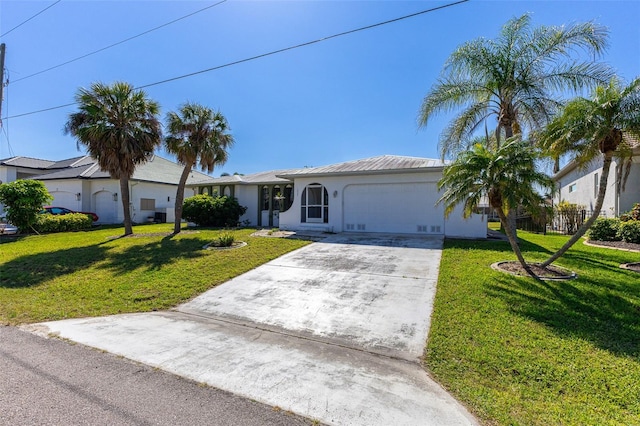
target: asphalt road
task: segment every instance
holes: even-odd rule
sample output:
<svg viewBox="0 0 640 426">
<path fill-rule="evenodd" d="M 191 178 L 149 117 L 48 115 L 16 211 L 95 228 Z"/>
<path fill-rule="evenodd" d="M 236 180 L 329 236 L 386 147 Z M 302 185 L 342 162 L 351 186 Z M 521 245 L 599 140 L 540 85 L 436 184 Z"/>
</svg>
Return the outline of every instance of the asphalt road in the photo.
<svg viewBox="0 0 640 426">
<path fill-rule="evenodd" d="M 180 424 L 199 425 L 309 425 L 311 421 L 266 405 L 197 383 L 103 352 L 56 339 L 47 339 L 10 327 L 0 326 L 0 425 L 176 425 Z"/>
</svg>

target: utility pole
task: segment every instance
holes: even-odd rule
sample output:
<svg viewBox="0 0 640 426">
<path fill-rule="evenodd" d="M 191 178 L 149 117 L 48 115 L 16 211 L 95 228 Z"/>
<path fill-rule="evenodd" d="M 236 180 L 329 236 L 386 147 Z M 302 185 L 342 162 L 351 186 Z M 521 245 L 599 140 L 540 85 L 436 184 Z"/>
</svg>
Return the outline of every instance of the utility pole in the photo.
<svg viewBox="0 0 640 426">
<path fill-rule="evenodd" d="M 4 82 L 4 71 L 5 49 L 5 43 L 1 43 L 3 44 L 0 44 L 0 127 L 2 127 L 2 113 L 1 115 L 2 107 L 3 96 Z"/>
</svg>

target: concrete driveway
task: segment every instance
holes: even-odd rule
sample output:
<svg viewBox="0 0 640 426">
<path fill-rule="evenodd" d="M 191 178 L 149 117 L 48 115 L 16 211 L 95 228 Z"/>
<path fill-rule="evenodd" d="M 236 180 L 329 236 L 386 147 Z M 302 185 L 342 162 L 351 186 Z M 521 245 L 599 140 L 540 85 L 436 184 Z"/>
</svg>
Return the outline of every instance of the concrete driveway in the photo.
<svg viewBox="0 0 640 426">
<path fill-rule="evenodd" d="M 124 356 L 131 359 L 329 424 L 354 425 L 460 425 L 477 424 L 475 419 L 423 371 L 419 364 L 428 332 L 442 245 L 441 238 L 362 234 L 338 234 L 290 253 L 220 285 L 172 311 L 59 321 L 32 325 L 30 329 L 46 335 L 52 333 L 58 336 Z"/>
</svg>

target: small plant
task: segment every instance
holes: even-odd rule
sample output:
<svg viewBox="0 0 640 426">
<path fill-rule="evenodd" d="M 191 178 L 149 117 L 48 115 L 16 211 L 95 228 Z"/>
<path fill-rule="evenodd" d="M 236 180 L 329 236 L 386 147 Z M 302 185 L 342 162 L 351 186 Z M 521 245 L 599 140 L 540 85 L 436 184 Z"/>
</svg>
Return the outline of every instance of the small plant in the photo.
<svg viewBox="0 0 640 426">
<path fill-rule="evenodd" d="M 234 242 L 235 242 L 235 238 L 233 234 L 229 233 L 223 233 L 216 241 L 216 245 L 219 247 L 231 247 Z"/>
<path fill-rule="evenodd" d="M 585 206 L 567 202 L 568 201 L 562 201 L 555 207 L 555 213 L 561 225 L 561 229 L 564 229 L 567 234 L 574 234 L 584 221 Z"/>
<path fill-rule="evenodd" d="M 588 236 L 590 240 L 599 241 L 619 241 L 618 232 L 620 224 L 620 220 L 616 218 L 598 218 L 590 228 L 588 232 Z"/>
</svg>

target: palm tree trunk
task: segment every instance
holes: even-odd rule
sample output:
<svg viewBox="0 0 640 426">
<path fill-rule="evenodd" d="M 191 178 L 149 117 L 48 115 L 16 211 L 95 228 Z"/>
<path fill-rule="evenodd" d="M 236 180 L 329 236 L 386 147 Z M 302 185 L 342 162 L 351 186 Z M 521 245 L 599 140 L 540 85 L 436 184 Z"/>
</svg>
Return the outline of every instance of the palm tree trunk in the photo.
<svg viewBox="0 0 640 426">
<path fill-rule="evenodd" d="M 508 215 L 505 215 L 502 208 L 494 208 L 498 216 L 505 231 L 512 249 L 521 265 L 530 276 L 537 279 L 538 278 L 526 262 L 523 256 L 519 247 L 517 239 L 517 235 L 513 232 L 507 219 Z"/>
<path fill-rule="evenodd" d="M 124 218 L 125 236 L 133 234 L 130 207 L 130 202 L 129 181 L 128 177 L 122 177 L 119 179 L 120 183 L 121 200 L 122 200 Z"/>
<path fill-rule="evenodd" d="M 571 238 L 555 253 L 551 257 L 541 264 L 541 266 L 546 267 L 559 258 L 585 234 L 599 216 L 605 197 L 611 163 L 613 155 L 613 151 L 608 151 L 604 153 L 604 158 L 602 170 L 602 174 L 600 178 L 598 194 L 595 207 L 590 218 L 585 222 L 581 226 Z"/>
<path fill-rule="evenodd" d="M 174 234 L 180 233 L 181 229 L 181 225 L 183 206 L 185 185 L 194 163 L 193 162 L 186 165 L 185 166 L 181 175 L 178 185 L 176 193 L 175 205 L 175 209 Z"/>
</svg>

